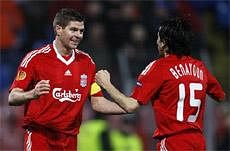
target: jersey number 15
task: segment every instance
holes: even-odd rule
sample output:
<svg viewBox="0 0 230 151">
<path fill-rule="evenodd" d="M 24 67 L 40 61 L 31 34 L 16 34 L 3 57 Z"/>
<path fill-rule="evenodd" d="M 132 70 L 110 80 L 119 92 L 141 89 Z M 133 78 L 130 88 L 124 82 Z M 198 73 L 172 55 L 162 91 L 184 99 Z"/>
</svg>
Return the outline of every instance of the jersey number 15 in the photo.
<svg viewBox="0 0 230 151">
<path fill-rule="evenodd" d="M 202 84 L 198 83 L 190 83 L 189 86 L 190 95 L 189 100 L 189 105 L 192 107 L 196 107 L 198 108 L 196 114 L 194 115 L 189 115 L 188 119 L 185 119 L 189 122 L 195 122 L 199 114 L 200 109 L 201 101 L 200 99 L 195 98 L 195 90 L 201 90 L 203 89 Z M 179 121 L 184 121 L 184 114 L 183 116 L 184 108 L 184 103 L 186 91 L 185 89 L 185 85 L 182 83 L 180 83 L 179 86 L 179 99 L 177 105 L 177 114 L 176 114 L 178 122 Z"/>
</svg>

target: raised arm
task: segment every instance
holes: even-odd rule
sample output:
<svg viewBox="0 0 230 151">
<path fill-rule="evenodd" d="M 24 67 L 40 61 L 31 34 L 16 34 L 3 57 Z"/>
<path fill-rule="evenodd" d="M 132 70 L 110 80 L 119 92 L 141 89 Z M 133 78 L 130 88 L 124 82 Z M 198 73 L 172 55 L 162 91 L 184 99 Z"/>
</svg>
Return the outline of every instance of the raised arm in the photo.
<svg viewBox="0 0 230 151">
<path fill-rule="evenodd" d="M 42 95 L 49 93 L 50 87 L 49 80 L 41 80 L 36 84 L 35 88 L 29 91 L 24 91 L 23 89 L 19 88 L 13 88 L 10 93 L 8 97 L 8 99 L 9 105 L 13 106 L 17 106 L 22 105 L 33 99 L 37 99 L 38 98 Z"/>
<path fill-rule="evenodd" d="M 96 73 L 96 80 L 97 84 L 98 84 L 102 87 L 103 87 L 116 103 L 120 105 L 127 113 L 131 113 L 133 112 L 140 106 L 137 100 L 131 97 L 126 96 L 117 89 L 114 86 L 111 82 L 110 79 L 110 75 L 108 71 L 106 70 L 101 70 Z"/>
</svg>

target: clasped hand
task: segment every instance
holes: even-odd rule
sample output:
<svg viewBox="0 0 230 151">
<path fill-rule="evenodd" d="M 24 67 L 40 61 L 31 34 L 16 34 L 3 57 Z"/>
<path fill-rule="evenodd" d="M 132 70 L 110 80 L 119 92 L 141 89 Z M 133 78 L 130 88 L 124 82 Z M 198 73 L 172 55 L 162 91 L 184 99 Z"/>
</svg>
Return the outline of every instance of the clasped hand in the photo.
<svg viewBox="0 0 230 151">
<path fill-rule="evenodd" d="M 97 84 L 104 88 L 105 90 L 107 85 L 108 86 L 110 83 L 111 85 L 110 78 L 110 73 L 106 70 L 99 70 L 96 74 L 96 76 L 95 76 Z"/>
</svg>

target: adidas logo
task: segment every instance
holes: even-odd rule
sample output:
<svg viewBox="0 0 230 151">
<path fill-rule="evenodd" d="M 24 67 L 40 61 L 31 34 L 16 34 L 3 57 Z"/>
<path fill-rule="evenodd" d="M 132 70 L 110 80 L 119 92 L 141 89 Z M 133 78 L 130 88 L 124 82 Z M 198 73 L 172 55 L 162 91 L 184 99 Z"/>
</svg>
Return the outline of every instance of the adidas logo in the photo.
<svg viewBox="0 0 230 151">
<path fill-rule="evenodd" d="M 66 76 L 72 76 L 72 72 L 71 74 L 70 70 L 66 70 L 64 74 Z"/>
</svg>

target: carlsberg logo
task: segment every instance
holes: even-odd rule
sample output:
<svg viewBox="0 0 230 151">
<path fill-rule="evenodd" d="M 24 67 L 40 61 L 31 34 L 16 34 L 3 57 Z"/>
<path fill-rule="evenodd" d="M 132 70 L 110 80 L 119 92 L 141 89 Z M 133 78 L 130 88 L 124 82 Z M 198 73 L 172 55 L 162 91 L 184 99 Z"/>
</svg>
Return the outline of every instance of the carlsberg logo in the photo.
<svg viewBox="0 0 230 151">
<path fill-rule="evenodd" d="M 54 98 L 60 101 L 61 102 L 68 101 L 72 102 L 76 102 L 81 100 L 81 95 L 82 94 L 78 93 L 78 89 L 75 89 L 75 92 L 73 92 L 69 90 L 68 91 L 66 90 L 62 90 L 62 88 L 54 88 L 52 94 L 53 98 Z"/>
</svg>

